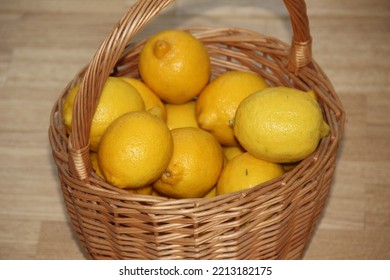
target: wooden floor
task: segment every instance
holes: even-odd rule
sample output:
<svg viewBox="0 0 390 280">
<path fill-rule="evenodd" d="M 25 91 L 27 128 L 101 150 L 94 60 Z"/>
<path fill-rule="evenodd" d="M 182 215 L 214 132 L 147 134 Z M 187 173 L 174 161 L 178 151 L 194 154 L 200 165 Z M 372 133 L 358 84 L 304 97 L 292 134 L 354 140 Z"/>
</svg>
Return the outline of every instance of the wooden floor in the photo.
<svg viewBox="0 0 390 280">
<path fill-rule="evenodd" d="M 70 229 L 61 194 L 47 136 L 50 110 L 61 91 L 81 67 L 88 63 L 101 42 L 109 33 L 113 25 L 134 1 L 128 0 L 0 0 L 0 259 L 86 259 Z M 390 0 L 307 0 L 308 10 L 313 38 L 313 56 L 326 72 L 333 83 L 345 107 L 347 114 L 346 130 L 328 203 L 314 236 L 305 254 L 304 259 L 390 259 L 390 14 Z M 231 26 L 248 28 L 290 42 L 291 34 L 288 17 L 282 1 L 268 0 L 177 0 L 152 23 L 142 30 L 138 37 L 144 37 L 162 29 L 199 25 L 216 27 Z"/>
</svg>

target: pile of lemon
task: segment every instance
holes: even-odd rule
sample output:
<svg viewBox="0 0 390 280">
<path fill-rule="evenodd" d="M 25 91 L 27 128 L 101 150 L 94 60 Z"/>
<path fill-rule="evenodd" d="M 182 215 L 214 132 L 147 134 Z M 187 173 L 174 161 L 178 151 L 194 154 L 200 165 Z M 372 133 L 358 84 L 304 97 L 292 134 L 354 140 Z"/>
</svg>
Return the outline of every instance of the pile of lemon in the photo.
<svg viewBox="0 0 390 280">
<path fill-rule="evenodd" d="M 109 77 L 101 93 L 99 102 L 93 118 L 90 133 L 91 162 L 96 173 L 114 186 L 131 190 L 141 194 L 181 198 L 211 197 L 252 187 L 282 175 L 286 169 L 308 156 L 316 149 L 321 138 L 329 134 L 329 126 L 324 122 L 321 110 L 314 93 L 283 87 L 270 87 L 259 74 L 243 71 L 227 71 L 212 79 L 210 57 L 203 43 L 187 32 L 179 30 L 167 30 L 158 33 L 148 39 L 140 53 L 139 62 L 140 79 L 127 77 Z M 71 134 L 73 103 L 80 86 L 75 86 L 65 99 L 62 114 L 66 128 Z"/>
</svg>

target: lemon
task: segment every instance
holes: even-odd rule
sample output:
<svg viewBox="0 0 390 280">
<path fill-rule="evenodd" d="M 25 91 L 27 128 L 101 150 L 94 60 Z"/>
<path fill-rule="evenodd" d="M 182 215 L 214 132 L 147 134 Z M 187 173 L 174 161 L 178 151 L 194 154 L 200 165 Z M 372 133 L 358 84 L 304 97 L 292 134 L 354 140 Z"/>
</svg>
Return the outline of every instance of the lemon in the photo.
<svg viewBox="0 0 390 280">
<path fill-rule="evenodd" d="M 214 187 L 207 193 L 205 193 L 207 194 L 202 197 L 206 198 L 211 198 L 216 196 L 217 194 L 216 190 L 216 186 Z"/>
<path fill-rule="evenodd" d="M 199 94 L 208 82 L 210 75 L 210 59 L 207 50 L 201 41 L 200 41 L 188 32 L 179 30 L 166 30 L 157 33 L 148 39 L 140 53 L 139 64 L 139 71 L 143 80 L 163 101 L 173 104 L 180 104 L 189 101 Z"/>
<path fill-rule="evenodd" d="M 160 114 L 163 119 L 166 120 L 166 116 L 165 107 L 163 103 L 160 99 L 145 83 L 138 79 L 134 78 L 126 77 L 122 76 L 121 79 L 127 82 L 131 85 L 137 90 L 144 102 L 145 106 L 145 110 L 154 110 L 154 108 L 161 108 Z"/>
<path fill-rule="evenodd" d="M 320 106 L 312 94 L 295 89 L 283 87 L 271 87 L 263 90 L 251 95 L 242 102 L 237 111 L 235 119 L 234 130 L 235 135 L 243 148 L 249 152 L 257 158 L 273 162 L 286 163 L 296 162 L 305 158 L 315 150 L 321 138 L 325 136 L 329 133 L 329 126 L 324 122 Z"/>
<path fill-rule="evenodd" d="M 188 127 L 171 129 L 174 145 L 173 156 L 167 168 L 161 177 L 155 182 L 153 186 L 157 191 L 170 197 L 179 198 L 188 198 L 203 197 L 216 184 L 223 165 L 223 153 L 220 145 L 210 133 L 198 128 Z"/>
<path fill-rule="evenodd" d="M 153 188 L 151 195 L 153 196 L 160 197 L 169 198 L 169 197 L 165 195 L 160 193 Z"/>
<path fill-rule="evenodd" d="M 153 115 L 154 115 L 161 119 L 165 122 L 166 122 L 166 112 L 160 107 L 153 107 L 147 110 L 147 111 Z"/>
<path fill-rule="evenodd" d="M 98 156 L 98 160 L 101 171 L 108 182 L 120 188 L 136 188 L 143 187 L 150 184 L 159 178 L 166 169 L 170 161 L 173 150 L 173 143 L 171 134 L 164 121 L 146 111 L 129 112 L 116 119 L 107 129 L 103 136 L 99 147 Z"/>
<path fill-rule="evenodd" d="M 102 173 L 101 172 L 100 168 L 98 164 L 97 153 L 95 152 L 90 152 L 90 158 L 92 165 L 92 167 L 98 176 L 104 179 L 104 177 Z"/>
<path fill-rule="evenodd" d="M 136 194 L 145 195 L 152 195 L 153 191 L 153 187 L 151 185 L 147 185 L 147 186 L 142 187 L 134 189 L 134 190 Z"/>
<path fill-rule="evenodd" d="M 165 104 L 165 107 L 167 115 L 167 126 L 171 129 L 182 127 L 198 127 L 198 125 L 195 114 L 195 106 L 196 102 L 194 101 L 189 101 L 189 102 L 182 104 Z"/>
<path fill-rule="evenodd" d="M 245 152 L 245 150 L 240 146 L 232 146 L 230 147 L 223 147 L 223 152 L 225 156 L 228 161 L 241 154 Z"/>
<path fill-rule="evenodd" d="M 128 112 L 135 111 L 144 110 L 145 106 L 141 97 L 134 87 L 120 79 L 115 77 L 109 77 L 106 82 L 101 92 L 99 101 L 92 120 L 90 135 L 90 150 L 97 152 L 102 135 L 109 125 L 118 117 Z M 73 88 L 65 99 L 62 112 L 63 120 L 68 132 L 70 133 L 72 128 L 72 117 L 74 101 L 80 86 L 78 85 Z"/>
<path fill-rule="evenodd" d="M 199 96 L 196 105 L 196 113 L 199 127 L 213 134 L 220 143 L 225 146 L 233 146 L 238 145 L 237 141 L 234 136 L 232 124 L 237 108 L 242 100 L 251 94 L 269 86 L 262 77 L 252 72 L 238 71 L 229 71 L 220 75 L 206 86 Z"/>
<path fill-rule="evenodd" d="M 80 88 L 80 84 L 78 84 L 70 90 L 64 101 L 62 109 L 62 120 L 68 133 L 70 134 L 72 130 L 72 124 L 74 101 L 77 94 Z"/>
<path fill-rule="evenodd" d="M 216 192 L 219 195 L 233 192 L 250 188 L 273 179 L 285 174 L 283 168 L 280 164 L 268 162 L 254 157 L 246 151 L 245 153 L 238 155 L 228 162 L 222 171 L 217 185 Z"/>
</svg>

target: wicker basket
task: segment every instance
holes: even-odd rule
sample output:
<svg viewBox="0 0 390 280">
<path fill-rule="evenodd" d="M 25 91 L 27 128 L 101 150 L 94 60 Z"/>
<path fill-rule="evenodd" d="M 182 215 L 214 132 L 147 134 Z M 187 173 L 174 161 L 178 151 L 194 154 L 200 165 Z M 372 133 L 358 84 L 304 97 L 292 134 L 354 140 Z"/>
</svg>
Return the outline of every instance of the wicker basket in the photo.
<svg viewBox="0 0 390 280">
<path fill-rule="evenodd" d="M 108 38 L 103 43 L 90 64 L 80 71 L 64 90 L 53 107 L 49 131 L 49 137 L 55 162 L 57 166 L 65 203 L 74 229 L 80 241 L 92 258 L 97 259 L 301 259 L 304 253 L 327 198 L 335 167 L 336 157 L 343 131 L 345 115 L 342 105 L 327 77 L 311 56 L 311 40 L 305 2 L 301 0 L 284 0 L 290 15 L 294 34 L 291 46 L 277 39 L 248 30 L 233 28 L 187 28 L 205 44 L 211 57 L 213 77 L 228 70 L 247 70 L 259 73 L 272 85 L 290 86 L 304 90 L 313 89 L 318 95 L 324 117 L 331 129 L 330 135 L 322 139 L 316 151 L 296 167 L 279 178 L 247 190 L 205 199 L 172 199 L 134 194 L 128 191 L 116 188 L 99 178 L 91 168 L 88 139 L 92 118 L 102 86 L 109 75 L 125 75 L 138 78 L 138 56 L 144 42 L 129 43 L 143 26 L 173 0 L 141 0 L 136 3 L 115 26 Z M 71 88 L 78 82 L 82 82 L 80 91 L 76 98 L 73 119 L 73 133 L 69 136 L 61 120 L 62 103 Z"/>
</svg>

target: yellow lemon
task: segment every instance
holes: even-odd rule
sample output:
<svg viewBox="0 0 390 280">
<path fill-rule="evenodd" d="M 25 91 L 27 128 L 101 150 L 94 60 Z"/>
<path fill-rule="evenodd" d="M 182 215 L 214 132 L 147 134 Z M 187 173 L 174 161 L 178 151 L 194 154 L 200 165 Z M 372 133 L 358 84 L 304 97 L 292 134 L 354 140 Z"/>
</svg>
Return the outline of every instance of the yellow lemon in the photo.
<svg viewBox="0 0 390 280">
<path fill-rule="evenodd" d="M 325 136 L 329 133 L 329 127 L 324 121 L 320 107 L 313 95 L 296 89 L 281 87 L 268 88 L 251 95 L 242 102 L 237 110 L 234 127 L 234 132 L 236 136 L 243 148 L 258 158 L 273 162 L 284 163 L 296 162 L 302 160 L 313 152 L 316 148 L 321 138 Z"/>
<path fill-rule="evenodd" d="M 72 116 L 73 111 L 74 103 L 75 98 L 79 90 L 80 86 L 78 83 L 77 85 L 70 90 L 64 101 L 62 109 L 62 120 L 68 133 L 70 134 L 72 130 L 72 122 L 73 114 Z"/>
<path fill-rule="evenodd" d="M 169 197 L 165 195 L 160 193 L 153 188 L 151 195 L 154 196 L 160 197 L 169 198 Z"/>
<path fill-rule="evenodd" d="M 207 194 L 202 197 L 206 198 L 211 198 L 216 196 L 217 194 L 216 190 L 216 186 L 212 188 Z"/>
<path fill-rule="evenodd" d="M 100 168 L 98 164 L 97 153 L 95 152 L 90 152 L 90 158 L 92 165 L 92 167 L 98 176 L 104 179 L 104 177 L 102 173 L 101 172 Z"/>
<path fill-rule="evenodd" d="M 165 123 L 166 121 L 166 111 L 165 113 L 161 107 L 153 107 L 147 110 L 147 111 L 152 114 L 163 120 Z"/>
<path fill-rule="evenodd" d="M 109 125 L 118 117 L 128 112 L 135 111 L 144 110 L 145 106 L 141 97 L 134 87 L 120 79 L 115 77 L 109 77 L 106 82 L 102 90 L 98 104 L 92 120 L 92 123 L 90 133 L 90 150 L 97 152 L 102 135 Z M 73 88 L 65 100 L 62 112 L 63 120 L 68 132 L 71 132 L 73 107 L 75 98 L 80 86 L 78 85 L 74 88 Z"/>
<path fill-rule="evenodd" d="M 145 195 L 152 195 L 153 191 L 153 187 L 151 185 L 147 185 L 147 186 L 142 187 L 134 189 L 134 190 L 136 194 Z"/>
<path fill-rule="evenodd" d="M 126 77 L 122 76 L 124 77 L 118 77 L 127 82 L 135 88 L 143 99 L 145 106 L 145 110 L 149 110 L 154 108 L 156 107 L 161 108 L 161 117 L 165 120 L 166 120 L 166 116 L 165 107 L 163 103 L 160 99 L 145 83 L 140 80 L 135 78 Z"/>
<path fill-rule="evenodd" d="M 200 41 L 188 32 L 179 30 L 166 30 L 158 33 L 148 39 L 143 48 L 140 54 L 139 65 L 140 74 L 143 80 L 160 98 L 168 103 L 175 104 L 180 104 L 189 101 L 199 94 L 208 82 L 210 75 L 210 61 L 207 50 L 201 41 Z"/>
<path fill-rule="evenodd" d="M 260 184 L 278 177 L 284 174 L 284 169 L 280 164 L 268 162 L 254 157 L 247 152 L 233 158 L 233 159 L 228 162 L 222 171 L 217 186 L 216 193 L 219 195 L 233 192 L 250 188 Z"/>
<path fill-rule="evenodd" d="M 199 96 L 196 106 L 196 113 L 199 127 L 213 134 L 220 143 L 225 146 L 233 146 L 237 145 L 237 141 L 234 136 L 232 124 L 237 108 L 242 100 L 251 94 L 269 86 L 262 77 L 252 72 L 238 71 L 230 71 L 222 74 L 206 86 Z"/>
<path fill-rule="evenodd" d="M 211 134 L 198 128 L 188 127 L 171 130 L 174 144 L 173 156 L 167 168 L 161 177 L 154 183 L 153 187 L 159 192 L 168 196 L 176 198 L 188 198 L 203 197 L 216 183 L 222 169 L 223 163 L 223 153 L 220 145 Z"/>
<path fill-rule="evenodd" d="M 225 156 L 228 161 L 239 155 L 246 152 L 245 151 L 241 146 L 231 146 L 229 147 L 223 147 L 223 151 Z"/>
<path fill-rule="evenodd" d="M 146 111 L 129 112 L 116 119 L 107 129 L 103 136 L 99 146 L 98 157 L 99 166 L 106 180 L 115 186 L 122 188 L 137 188 L 149 185 L 160 177 L 167 167 L 170 161 L 173 150 L 173 143 L 171 133 L 164 121 Z"/>
<path fill-rule="evenodd" d="M 195 115 L 195 106 L 196 102 L 194 101 L 189 101 L 189 102 L 182 104 L 165 104 L 166 111 L 167 115 L 167 126 L 171 129 L 182 127 L 198 127 L 198 124 Z"/>
</svg>

